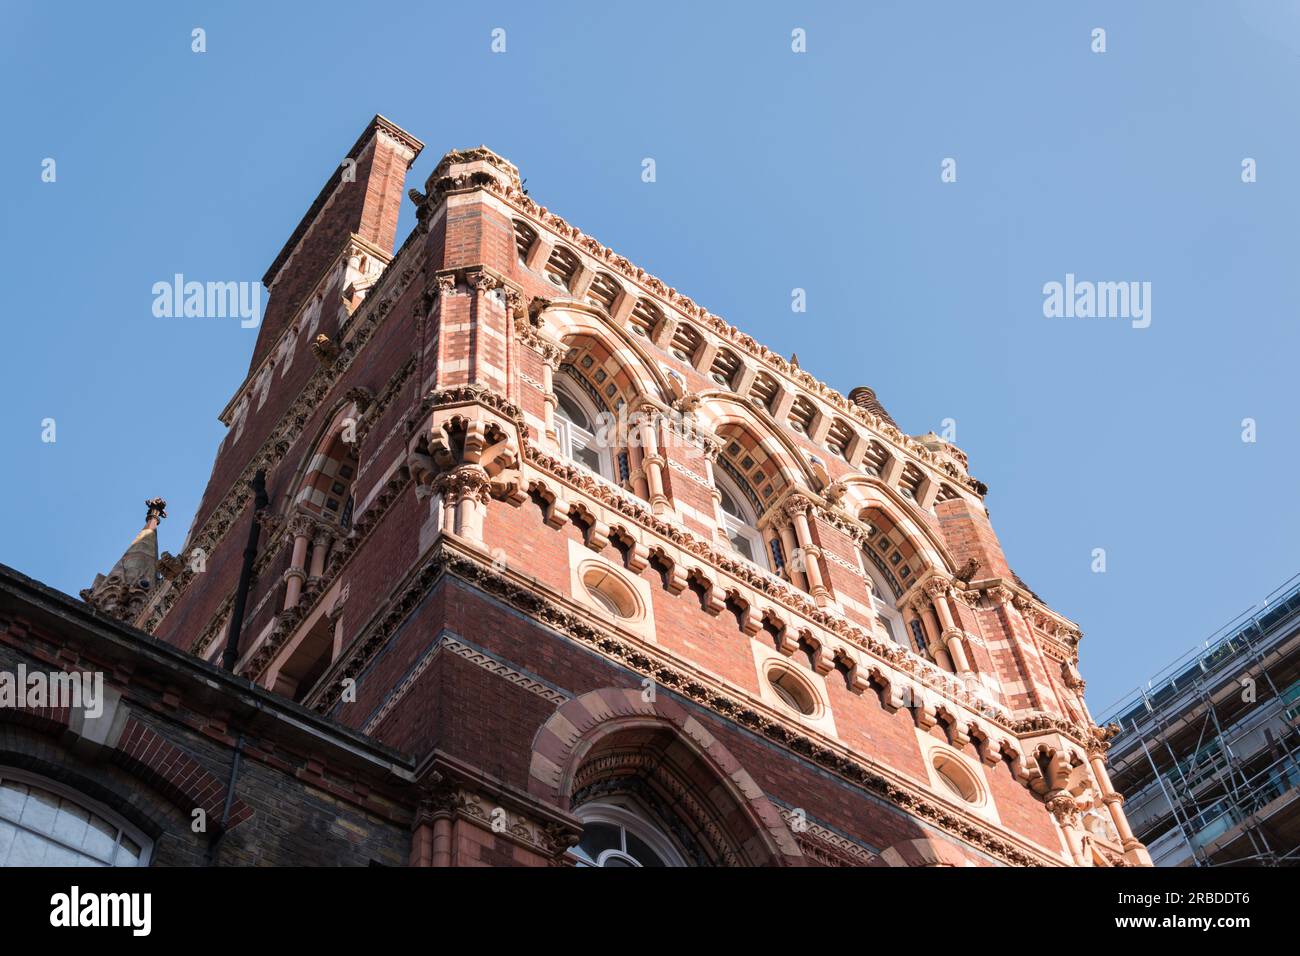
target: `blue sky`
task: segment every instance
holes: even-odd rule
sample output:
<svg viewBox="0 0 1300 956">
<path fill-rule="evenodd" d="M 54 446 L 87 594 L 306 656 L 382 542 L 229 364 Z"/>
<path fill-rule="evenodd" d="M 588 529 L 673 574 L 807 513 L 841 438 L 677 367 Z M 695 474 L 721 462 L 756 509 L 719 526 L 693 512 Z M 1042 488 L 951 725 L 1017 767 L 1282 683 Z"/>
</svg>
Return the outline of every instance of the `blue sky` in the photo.
<svg viewBox="0 0 1300 956">
<path fill-rule="evenodd" d="M 113 563 L 142 522 L 146 496 L 170 501 L 161 546 L 179 550 L 224 430 L 215 418 L 243 377 L 256 335 L 235 320 L 154 318 L 151 286 L 174 275 L 221 280 L 258 280 L 347 147 L 377 111 L 427 142 L 408 182 L 420 186 L 445 150 L 485 143 L 518 164 L 535 199 L 841 390 L 869 383 L 906 431 L 922 434 L 952 417 L 1013 568 L 1053 607 L 1080 622 L 1089 700 L 1097 711 L 1293 574 L 1299 525 L 1294 260 L 1300 191 L 1300 7 L 1291 3 L 1184 3 L 505 4 L 144 4 L 77 7 L 6 2 L 0 56 L 6 148 L 0 151 L 0 272 L 5 280 L 0 560 L 72 594 Z M 1152 323 L 1043 317 L 1043 285 L 1070 274 L 1095 281 L 1150 281 Z M 790 313 L 794 287 L 807 289 L 808 313 Z M 191 53 L 192 28 L 206 29 L 207 53 Z M 790 51 L 793 28 L 807 30 L 807 53 Z M 1256 159 L 1258 182 L 1241 182 L 1243 158 Z M 493 28 L 506 29 L 506 53 L 490 52 Z M 940 182 L 940 163 L 955 158 L 957 182 Z M 1093 28 L 1106 29 L 1106 53 L 1090 50 Z M 641 182 L 643 158 L 656 160 L 657 182 Z M 57 181 L 41 182 L 43 159 L 56 159 Z M 41 441 L 44 418 L 56 419 L 57 442 Z M 1241 441 L 1245 417 L 1257 421 L 1257 442 Z M 1106 573 L 1092 573 L 1094 548 L 1106 549 Z"/>
</svg>

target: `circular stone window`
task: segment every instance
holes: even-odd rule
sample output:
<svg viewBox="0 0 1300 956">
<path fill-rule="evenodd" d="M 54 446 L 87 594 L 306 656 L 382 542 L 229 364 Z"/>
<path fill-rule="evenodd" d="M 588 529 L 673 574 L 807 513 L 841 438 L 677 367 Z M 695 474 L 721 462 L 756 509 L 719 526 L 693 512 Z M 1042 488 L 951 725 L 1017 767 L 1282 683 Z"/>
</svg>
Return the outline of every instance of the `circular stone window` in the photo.
<svg viewBox="0 0 1300 956">
<path fill-rule="evenodd" d="M 939 781 L 953 795 L 968 803 L 977 804 L 981 802 L 981 787 L 969 769 L 957 759 L 947 754 L 939 753 L 933 757 L 932 766 Z"/>
<path fill-rule="evenodd" d="M 588 596 L 599 607 L 615 617 L 628 619 L 638 617 L 639 603 L 632 589 L 613 572 L 601 566 L 593 566 L 583 571 L 581 579 Z"/>
<path fill-rule="evenodd" d="M 767 672 L 767 680 L 779 699 L 788 707 L 804 716 L 814 716 L 818 709 L 816 697 L 804 681 L 791 670 L 785 667 L 772 667 Z"/>
</svg>

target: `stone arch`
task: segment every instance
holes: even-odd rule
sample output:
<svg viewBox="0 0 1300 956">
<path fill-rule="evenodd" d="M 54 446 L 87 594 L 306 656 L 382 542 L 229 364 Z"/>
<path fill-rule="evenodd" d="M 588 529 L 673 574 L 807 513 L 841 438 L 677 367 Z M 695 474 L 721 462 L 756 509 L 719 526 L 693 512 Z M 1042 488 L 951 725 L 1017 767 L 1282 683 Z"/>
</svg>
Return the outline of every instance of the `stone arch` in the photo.
<svg viewBox="0 0 1300 956">
<path fill-rule="evenodd" d="M 355 399 L 343 398 L 336 406 L 305 452 L 286 489 L 280 512 L 287 515 L 297 510 L 346 526 L 351 518 L 350 500 L 357 471 L 357 443 L 346 442 L 345 427 L 349 419 L 354 423 L 354 429 L 360 424 L 361 412 Z M 338 502 L 336 509 L 327 508 L 331 500 Z M 339 483 L 345 488 L 342 492 L 333 491 Z"/>
<path fill-rule="evenodd" d="M 69 740 L 76 740 L 93 762 L 101 759 L 112 764 L 152 790 L 164 802 L 187 816 L 201 808 L 212 827 L 218 827 L 225 809 L 227 790 L 225 783 L 190 752 L 174 744 L 134 717 L 121 703 L 114 704 L 113 720 L 107 739 L 90 741 L 81 733 L 86 727 L 76 711 L 69 709 L 0 709 L 0 729 L 7 723 L 32 732 L 34 739 L 50 741 L 34 748 L 18 733 L 7 733 L 0 747 L 0 763 L 24 769 L 66 784 L 107 805 L 136 822 L 128 800 L 111 785 L 79 769 L 75 751 L 64 752 Z M 253 816 L 253 809 L 236 796 L 231 802 L 226 829 L 232 829 Z"/>
<path fill-rule="evenodd" d="M 863 500 L 847 505 L 858 519 L 869 527 L 870 532 L 864 543 L 864 549 L 900 597 L 928 571 L 937 571 L 947 575 L 955 573 L 956 567 L 943 544 L 939 542 L 927 526 L 912 520 L 906 509 L 896 502 L 886 499 Z"/>
<path fill-rule="evenodd" d="M 625 330 L 614 325 L 601 309 L 585 304 L 565 302 L 552 304 L 540 311 L 539 316 L 548 334 L 572 350 L 575 342 L 590 343 L 609 381 L 621 376 L 626 381 L 617 381 L 618 392 L 634 397 L 648 397 L 663 402 L 668 402 L 675 390 L 642 344 Z M 613 409 L 615 403 L 606 396 L 605 404 Z M 603 395 L 606 382 L 596 383 Z M 597 364 L 593 357 L 593 374 Z"/>
<path fill-rule="evenodd" d="M 702 425 L 717 435 L 720 443 L 719 459 L 752 490 L 755 497 L 751 502 L 760 516 L 789 488 L 814 489 L 820 487 L 820 483 L 807 460 L 779 428 L 774 427 L 769 416 L 764 416 L 733 395 L 717 392 L 705 392 L 700 397 L 699 417 Z"/>
<path fill-rule="evenodd" d="M 774 805 L 720 741 L 678 703 L 661 694 L 647 702 L 639 690 L 603 688 L 566 702 L 535 734 L 528 786 L 531 794 L 566 811 L 573 811 L 586 795 L 621 787 L 646 789 L 669 810 L 699 849 L 698 862 L 714 865 L 803 865 L 803 855 Z"/>
</svg>

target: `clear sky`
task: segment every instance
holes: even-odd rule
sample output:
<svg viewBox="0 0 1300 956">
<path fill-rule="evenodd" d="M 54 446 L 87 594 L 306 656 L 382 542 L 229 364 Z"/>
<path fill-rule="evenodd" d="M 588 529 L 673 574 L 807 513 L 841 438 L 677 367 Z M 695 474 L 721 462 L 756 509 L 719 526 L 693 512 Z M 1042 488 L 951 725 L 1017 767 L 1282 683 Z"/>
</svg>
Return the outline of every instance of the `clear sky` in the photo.
<svg viewBox="0 0 1300 956">
<path fill-rule="evenodd" d="M 1081 624 L 1089 701 L 1097 711 L 1300 569 L 1293 543 L 1299 538 L 1295 256 L 1300 193 L 1300 5 L 1280 2 L 1008 3 L 482 3 L 30 4 L 5 1 L 0 48 L 4 149 L 0 150 L 0 264 L 4 301 L 0 560 L 72 594 L 110 567 L 142 524 L 145 498 L 161 494 L 170 505 L 160 544 L 179 551 L 224 429 L 215 418 L 243 378 L 256 334 L 230 319 L 154 318 L 151 287 L 178 272 L 205 281 L 258 280 L 365 122 L 379 111 L 428 144 L 407 181 L 419 187 L 445 150 L 485 143 L 518 164 L 534 199 L 841 390 L 869 383 L 904 429 L 919 435 L 953 418 L 1012 566 L 1053 607 Z M 1151 323 L 1043 316 L 1043 285 L 1071 274 L 1081 280 L 1151 282 Z M 791 313 L 791 289 L 806 289 L 807 314 Z M 1242 159 L 1256 160 L 1257 182 L 1242 183 Z M 206 30 L 206 53 L 191 52 L 193 28 Z M 940 181 L 944 159 L 956 159 L 957 182 Z M 806 53 L 791 52 L 793 29 L 806 30 Z M 657 182 L 642 182 L 642 159 L 655 159 Z M 45 418 L 56 420 L 55 443 L 41 441 Z M 1244 418 L 1255 419 L 1257 441 L 1242 441 Z M 506 52 L 491 52 L 496 27 L 505 29 Z M 1092 52 L 1096 27 L 1106 29 L 1106 52 Z M 1106 572 L 1093 573 L 1095 548 L 1105 548 Z M 42 182 L 44 159 L 55 159 L 55 182 Z M 414 223 L 408 203 L 398 237 Z"/>
</svg>

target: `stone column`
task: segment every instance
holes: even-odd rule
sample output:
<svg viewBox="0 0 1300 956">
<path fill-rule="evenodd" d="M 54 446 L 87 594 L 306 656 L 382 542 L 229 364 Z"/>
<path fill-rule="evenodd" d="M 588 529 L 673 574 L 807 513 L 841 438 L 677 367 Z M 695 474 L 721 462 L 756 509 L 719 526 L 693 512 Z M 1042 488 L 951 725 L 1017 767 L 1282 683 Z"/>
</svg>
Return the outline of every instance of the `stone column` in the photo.
<svg viewBox="0 0 1300 956">
<path fill-rule="evenodd" d="M 655 418 L 658 410 L 651 406 L 640 409 L 641 416 L 638 427 L 642 448 L 642 461 L 646 476 L 649 499 L 654 514 L 662 514 L 669 510 L 669 502 L 664 491 L 663 470 L 666 463 L 664 459 L 659 453 Z"/>
<path fill-rule="evenodd" d="M 307 574 L 306 567 L 307 550 L 313 522 L 304 515 L 296 515 L 290 521 L 288 529 L 293 538 L 290 566 L 284 573 L 286 589 L 283 607 L 286 611 L 296 606 L 300 598 L 302 587 Z"/>
<path fill-rule="evenodd" d="M 558 369 L 562 356 L 559 350 L 551 346 L 543 344 L 540 348 L 542 360 L 542 378 L 544 410 L 544 423 L 545 437 L 551 444 L 552 448 L 558 448 L 558 439 L 555 423 L 555 413 L 558 406 L 558 400 L 554 388 L 554 374 Z"/>
<path fill-rule="evenodd" d="M 788 520 L 776 529 L 783 548 L 786 566 L 791 582 L 803 590 L 808 590 L 806 575 L 793 563 L 799 546 L 795 534 L 793 524 Z"/>
<path fill-rule="evenodd" d="M 930 597 L 936 611 L 942 631 L 941 636 L 957 673 L 964 678 L 971 670 L 963 641 L 965 635 L 956 625 L 946 599 L 950 589 L 949 582 L 939 579 L 933 579 L 926 584 L 926 592 Z"/>
<path fill-rule="evenodd" d="M 1140 865 L 1153 865 L 1146 849 L 1134 834 L 1123 810 L 1124 797 L 1114 790 L 1105 761 L 1105 752 L 1108 745 L 1103 741 L 1094 738 L 1089 744 L 1088 751 L 1089 761 L 1101 795 L 1102 801 L 1106 806 L 1121 843 L 1126 859 Z"/>
<path fill-rule="evenodd" d="M 308 582 L 314 582 L 319 581 L 324 573 L 326 557 L 333 540 L 333 535 L 330 529 L 322 524 L 318 524 L 312 539 L 311 561 Z"/>
<path fill-rule="evenodd" d="M 435 491 L 441 494 L 445 503 L 447 527 L 463 538 L 481 543 L 483 539 L 483 523 L 490 494 L 489 485 L 490 479 L 485 469 L 478 465 L 471 464 L 459 466 L 441 475 L 435 483 Z"/>
<path fill-rule="evenodd" d="M 1065 836 L 1068 848 L 1074 863 L 1079 866 L 1091 866 L 1092 862 L 1086 850 L 1086 843 L 1080 822 L 1080 814 L 1074 797 L 1065 789 L 1058 789 L 1049 793 L 1045 799 L 1045 807 L 1052 813 Z"/>
<path fill-rule="evenodd" d="M 802 562 L 807 579 L 808 590 L 819 605 L 830 601 L 830 594 L 825 585 L 819 562 L 821 554 L 820 549 L 813 543 L 808 515 L 813 503 L 806 497 L 796 494 L 787 499 L 784 508 L 794 525 L 794 534 L 799 551 L 803 558 Z"/>
</svg>

